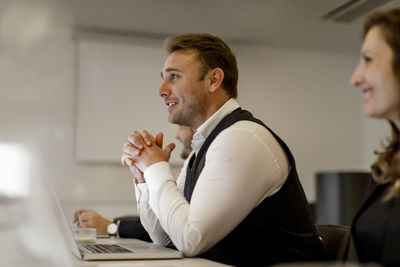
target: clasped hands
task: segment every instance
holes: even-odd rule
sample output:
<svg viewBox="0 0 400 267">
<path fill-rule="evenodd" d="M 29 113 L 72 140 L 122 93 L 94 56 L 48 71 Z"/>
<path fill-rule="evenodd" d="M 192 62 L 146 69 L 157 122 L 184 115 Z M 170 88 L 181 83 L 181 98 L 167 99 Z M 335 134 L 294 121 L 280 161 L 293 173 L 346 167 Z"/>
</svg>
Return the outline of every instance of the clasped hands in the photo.
<svg viewBox="0 0 400 267">
<path fill-rule="evenodd" d="M 140 133 L 135 131 L 128 136 L 128 140 L 124 142 L 123 149 L 123 153 L 121 157 L 121 163 L 128 166 L 135 177 L 137 183 L 142 183 L 146 182 L 143 174 L 148 167 L 158 162 L 164 161 L 168 161 L 170 157 L 171 152 L 176 147 L 174 143 L 167 144 L 164 149 L 162 148 L 163 144 L 163 133 L 158 133 L 155 137 L 144 130 Z"/>
</svg>

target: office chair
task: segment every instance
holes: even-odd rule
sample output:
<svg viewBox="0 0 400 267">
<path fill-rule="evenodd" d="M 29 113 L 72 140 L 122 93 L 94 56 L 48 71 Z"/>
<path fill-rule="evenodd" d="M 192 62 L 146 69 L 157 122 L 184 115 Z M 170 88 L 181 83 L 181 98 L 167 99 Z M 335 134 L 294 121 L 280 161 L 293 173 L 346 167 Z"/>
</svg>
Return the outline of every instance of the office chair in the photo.
<svg viewBox="0 0 400 267">
<path fill-rule="evenodd" d="M 316 224 L 317 230 L 324 243 L 328 261 L 346 261 L 348 257 L 350 248 L 351 234 L 349 226 L 336 225 L 322 224 Z"/>
</svg>

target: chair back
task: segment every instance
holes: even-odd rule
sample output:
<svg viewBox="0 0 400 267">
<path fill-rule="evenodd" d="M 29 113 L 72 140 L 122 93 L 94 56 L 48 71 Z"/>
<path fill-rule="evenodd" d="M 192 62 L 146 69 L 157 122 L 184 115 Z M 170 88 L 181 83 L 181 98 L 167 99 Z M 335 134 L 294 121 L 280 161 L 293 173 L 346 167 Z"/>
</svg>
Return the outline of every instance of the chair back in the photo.
<svg viewBox="0 0 400 267">
<path fill-rule="evenodd" d="M 350 226 L 337 225 L 321 224 L 316 224 L 316 228 L 321 238 L 324 243 L 328 261 L 346 261 L 348 257 L 350 248 L 351 235 Z"/>
</svg>

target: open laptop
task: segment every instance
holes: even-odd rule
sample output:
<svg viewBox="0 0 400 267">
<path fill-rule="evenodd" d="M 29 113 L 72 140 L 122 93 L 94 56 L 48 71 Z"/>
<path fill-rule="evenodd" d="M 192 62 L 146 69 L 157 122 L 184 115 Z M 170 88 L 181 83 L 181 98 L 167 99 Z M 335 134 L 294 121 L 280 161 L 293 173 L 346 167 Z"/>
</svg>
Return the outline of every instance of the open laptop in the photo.
<svg viewBox="0 0 400 267">
<path fill-rule="evenodd" d="M 151 243 L 136 239 L 131 239 L 127 240 L 110 238 L 108 239 L 97 239 L 96 244 L 77 244 L 74 239 L 66 217 L 58 197 L 54 191 L 54 195 L 55 213 L 58 218 L 60 227 L 66 239 L 68 245 L 72 253 L 79 258 L 85 260 L 104 260 L 127 259 L 166 259 L 181 258 L 183 257 L 182 253 L 176 250 L 164 247 Z"/>
</svg>

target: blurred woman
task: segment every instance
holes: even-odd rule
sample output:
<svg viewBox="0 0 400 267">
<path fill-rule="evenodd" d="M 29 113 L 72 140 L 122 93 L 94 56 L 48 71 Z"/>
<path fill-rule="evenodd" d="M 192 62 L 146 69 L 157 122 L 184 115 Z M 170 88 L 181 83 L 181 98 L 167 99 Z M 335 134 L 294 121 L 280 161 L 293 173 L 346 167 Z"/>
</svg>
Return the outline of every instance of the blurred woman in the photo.
<svg viewBox="0 0 400 267">
<path fill-rule="evenodd" d="M 365 20 L 363 36 L 364 40 L 362 45 L 360 62 L 351 78 L 351 83 L 361 89 L 364 96 L 364 111 L 367 116 L 389 120 L 391 127 L 392 135 L 382 152 L 375 152 L 378 156 L 376 161 L 372 166 L 373 181 L 365 202 L 353 221 L 352 230 L 356 248 L 360 261 L 366 262 L 370 261 L 382 263 L 386 265 L 400 265 L 400 135 L 399 131 L 400 127 L 400 9 L 395 9 L 390 11 L 373 13 Z"/>
</svg>

